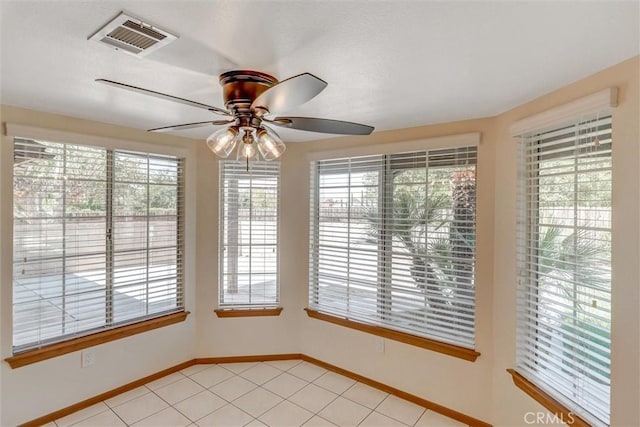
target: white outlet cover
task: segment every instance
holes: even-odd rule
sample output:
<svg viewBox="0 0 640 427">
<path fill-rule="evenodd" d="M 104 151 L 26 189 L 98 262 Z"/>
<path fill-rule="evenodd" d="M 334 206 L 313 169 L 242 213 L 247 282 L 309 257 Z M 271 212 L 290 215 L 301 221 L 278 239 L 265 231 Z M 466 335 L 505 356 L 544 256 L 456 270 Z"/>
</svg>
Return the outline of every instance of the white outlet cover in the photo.
<svg viewBox="0 0 640 427">
<path fill-rule="evenodd" d="M 88 350 L 82 351 L 81 356 L 81 362 L 82 368 L 85 368 L 95 364 L 95 352 L 92 348 Z"/>
</svg>

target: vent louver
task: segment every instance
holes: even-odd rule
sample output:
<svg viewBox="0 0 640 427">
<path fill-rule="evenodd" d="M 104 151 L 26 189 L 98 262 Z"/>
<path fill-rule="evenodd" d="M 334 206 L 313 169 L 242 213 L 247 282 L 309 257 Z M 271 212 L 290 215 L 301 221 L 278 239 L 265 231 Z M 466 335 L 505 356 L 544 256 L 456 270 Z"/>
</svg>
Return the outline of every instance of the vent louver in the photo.
<svg viewBox="0 0 640 427">
<path fill-rule="evenodd" d="M 177 36 L 137 18 L 127 15 L 122 11 L 117 17 L 110 21 L 96 32 L 89 39 L 103 43 L 113 48 L 138 56 L 143 56 L 177 39 Z"/>
</svg>

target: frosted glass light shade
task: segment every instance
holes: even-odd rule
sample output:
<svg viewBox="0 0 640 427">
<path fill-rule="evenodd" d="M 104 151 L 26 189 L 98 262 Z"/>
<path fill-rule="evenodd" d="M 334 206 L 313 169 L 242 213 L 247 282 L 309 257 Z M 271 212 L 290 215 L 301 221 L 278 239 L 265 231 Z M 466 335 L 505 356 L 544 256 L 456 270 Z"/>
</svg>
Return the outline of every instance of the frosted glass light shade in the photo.
<svg viewBox="0 0 640 427">
<path fill-rule="evenodd" d="M 257 146 L 260 153 L 265 160 L 270 161 L 277 159 L 284 153 L 286 146 L 275 132 L 269 132 L 264 129 L 259 129 L 257 133 Z"/>
<path fill-rule="evenodd" d="M 236 126 L 232 126 L 225 129 L 222 129 L 215 132 L 207 138 L 206 143 L 210 150 L 220 157 L 227 158 L 235 147 L 238 141 L 239 130 Z"/>
</svg>

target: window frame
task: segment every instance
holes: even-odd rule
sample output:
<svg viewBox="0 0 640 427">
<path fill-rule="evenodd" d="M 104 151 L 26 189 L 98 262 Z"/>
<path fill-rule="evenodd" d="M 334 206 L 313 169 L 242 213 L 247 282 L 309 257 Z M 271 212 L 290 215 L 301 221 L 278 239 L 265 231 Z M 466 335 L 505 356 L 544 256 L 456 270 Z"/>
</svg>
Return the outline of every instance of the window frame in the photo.
<svg viewBox="0 0 640 427">
<path fill-rule="evenodd" d="M 159 143 L 150 139 L 127 140 L 93 134 L 88 134 L 7 122 L 2 137 L 3 142 L 0 152 L 2 183 L 0 187 L 0 197 L 3 207 L 0 211 L 0 221 L 7 237 L 0 244 L 0 280 L 11 285 L 0 287 L 1 311 L 12 313 L 13 297 L 13 166 L 14 137 L 48 141 L 92 147 L 178 157 L 184 160 L 183 180 L 185 189 L 193 185 L 195 177 L 194 171 L 186 166 L 196 159 L 195 149 L 179 143 Z M 183 256 L 182 290 L 183 306 L 181 310 L 169 314 L 161 313 L 156 317 L 140 320 L 103 331 L 90 333 L 59 342 L 24 351 L 10 356 L 5 359 L 12 369 L 45 360 L 93 346 L 182 322 L 186 320 L 193 305 L 192 287 L 188 284 L 194 282 L 194 260 L 195 240 L 189 237 L 194 226 L 193 210 L 195 200 L 192 194 L 185 191 L 182 198 Z M 5 322 L 1 332 L 3 342 L 13 343 L 13 316 L 9 316 L 11 321 Z"/>
<path fill-rule="evenodd" d="M 532 373 L 532 369 L 525 366 L 525 359 L 532 357 L 530 345 L 518 344 L 522 335 L 533 336 L 537 342 L 540 326 L 532 323 L 530 317 L 523 312 L 533 310 L 538 314 L 539 277 L 539 269 L 522 271 L 533 260 L 536 267 L 540 241 L 538 238 L 532 239 L 532 235 L 539 235 L 539 228 L 548 225 L 540 224 L 540 209 L 538 205 L 540 190 L 540 163 L 547 160 L 563 159 L 573 160 L 577 163 L 578 154 L 586 149 L 573 142 L 581 139 L 580 128 L 592 129 L 595 134 L 601 133 L 598 121 L 609 121 L 603 127 L 612 133 L 613 126 L 612 111 L 608 108 L 600 108 L 595 112 L 586 111 L 570 120 L 564 119 L 537 129 L 529 127 L 526 132 L 515 136 L 520 138 L 519 147 L 520 154 L 519 165 L 520 170 L 518 195 L 519 201 L 518 247 L 517 300 L 517 321 L 516 328 L 519 337 L 516 353 L 516 368 L 507 370 L 512 376 L 515 385 L 553 412 L 575 420 L 575 425 L 609 425 L 610 420 L 611 400 L 609 400 L 609 420 L 605 422 L 587 410 L 584 405 L 591 406 L 589 402 L 578 403 L 576 398 L 569 397 L 547 379 L 549 374 L 539 375 Z M 536 165 L 529 166 L 533 154 L 526 155 L 545 135 L 568 132 L 564 129 L 575 129 L 575 135 L 571 141 L 558 146 L 566 150 L 566 146 L 573 147 L 569 155 L 553 154 L 545 154 L 539 147 L 535 153 Z M 613 167 L 612 142 L 603 144 L 608 152 L 601 156 L 609 159 L 608 173 L 613 181 Z M 590 227 L 577 226 L 577 186 L 572 206 L 574 210 L 573 225 L 571 229 L 574 233 Z M 577 169 L 571 174 L 576 186 L 581 176 L 592 171 L 583 172 Z M 550 362 L 540 363 L 532 359 L 539 369 L 545 370 Z M 540 114 L 549 122 L 554 110 Z M 541 121 L 535 120 L 524 121 L 525 126 L 534 126 Z M 612 296 L 612 279 L 609 277 L 609 302 Z M 608 234 L 613 238 L 613 229 L 609 218 Z M 571 384 L 575 387 L 582 377 L 574 377 Z M 610 310 L 608 327 L 611 335 L 612 314 Z M 611 248 L 609 248 L 609 269 L 612 270 L 611 255 Z M 512 128 L 521 129 L 524 124 L 518 123 Z M 599 92 L 600 96 L 614 92 Z M 613 212 L 613 206 L 610 206 L 610 216 Z M 609 353 L 609 365 L 613 362 Z M 609 383 L 609 399 L 611 391 L 611 383 Z M 581 266 L 575 265 L 574 271 Z M 534 305 L 534 308 L 522 308 Z M 558 373 L 552 375 L 558 379 Z M 608 195 L 612 198 L 613 190 Z M 595 124 L 589 128 L 591 121 Z"/>
<path fill-rule="evenodd" d="M 389 155 L 443 149 L 451 149 L 464 147 L 479 146 L 481 137 L 480 133 L 463 134 L 430 138 L 410 141 L 354 147 L 332 151 L 310 153 L 307 157 L 310 162 L 325 160 L 342 159 L 353 157 L 362 157 L 372 155 Z M 323 311 L 310 305 L 305 310 L 309 317 L 401 342 L 473 362 L 481 355 L 474 349 L 388 328 L 383 325 L 365 323 L 359 320 L 353 320 L 346 318 L 343 314 L 338 315 Z M 311 221 L 309 232 L 309 247 L 317 239 L 318 227 L 314 227 Z M 318 185 L 312 182 L 310 186 L 310 197 L 315 201 L 318 196 Z M 317 251 L 310 250 L 309 256 L 310 264 L 314 264 L 314 257 Z M 476 308 L 474 315 L 474 324 L 478 322 Z M 476 212 L 474 224 L 478 225 L 478 216 Z M 313 221 L 314 213 L 310 211 L 310 220 Z M 313 180 L 315 174 L 312 169 L 310 174 Z M 310 278 L 309 289 L 313 286 Z M 476 163 L 476 175 L 479 170 Z M 477 272 L 474 273 L 474 281 L 477 276 Z M 309 294 L 309 304 L 312 298 Z M 477 255 L 473 258 L 477 261 Z M 477 341 L 473 346 L 477 346 Z"/>
<path fill-rule="evenodd" d="M 218 288 L 216 306 L 214 313 L 221 318 L 272 316 L 278 316 L 282 313 L 280 288 L 280 235 L 281 181 L 281 163 L 277 161 L 264 161 L 250 162 L 248 166 L 245 162 L 232 160 L 218 160 L 219 171 L 218 232 Z M 269 172 L 269 176 L 276 176 L 276 199 L 275 214 L 276 222 L 275 226 L 276 272 L 276 278 L 275 282 L 276 292 L 275 302 L 243 303 L 223 302 L 225 290 L 224 279 L 226 269 L 225 264 L 225 217 L 226 208 L 225 191 L 226 187 L 225 178 L 226 167 L 236 166 L 236 173 L 241 169 L 248 168 L 247 175 L 256 164 L 265 167 Z M 254 179 L 252 175 L 248 175 L 250 180 Z M 248 202 L 251 203 L 253 194 Z M 236 205 L 234 209 L 240 209 Z M 249 263 L 253 262 L 249 258 Z"/>
</svg>

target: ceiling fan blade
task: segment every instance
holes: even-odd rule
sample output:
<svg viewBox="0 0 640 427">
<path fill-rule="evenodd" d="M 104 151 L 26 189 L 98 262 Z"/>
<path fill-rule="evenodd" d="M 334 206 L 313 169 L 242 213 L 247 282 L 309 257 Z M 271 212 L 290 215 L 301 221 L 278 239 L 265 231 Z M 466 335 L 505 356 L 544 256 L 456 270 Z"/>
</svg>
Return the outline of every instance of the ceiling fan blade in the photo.
<svg viewBox="0 0 640 427">
<path fill-rule="evenodd" d="M 139 93 L 156 97 L 163 99 L 172 101 L 195 107 L 205 109 L 218 114 L 230 116 L 231 114 L 227 111 L 223 109 L 205 104 L 174 96 L 126 84 L 105 79 L 97 79 L 94 81 L 101 83 Z"/>
<path fill-rule="evenodd" d="M 304 73 L 284 80 L 275 85 L 264 92 L 254 100 L 251 106 L 252 109 L 259 108 L 265 109 L 272 113 L 287 111 L 304 103 L 310 100 L 320 93 L 327 86 L 326 82 L 309 73 Z"/>
<path fill-rule="evenodd" d="M 177 130 L 182 130 L 194 128 L 211 125 L 221 125 L 228 124 L 233 122 L 233 120 L 217 120 L 213 121 L 209 121 L 189 123 L 169 126 L 150 129 L 147 130 L 150 132 L 159 132 Z"/>
<path fill-rule="evenodd" d="M 316 118 L 298 117 L 277 117 L 268 123 L 293 129 L 324 133 L 352 135 L 368 135 L 373 132 L 374 127 L 362 124 L 336 120 Z"/>
</svg>

